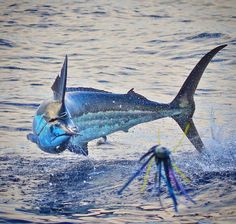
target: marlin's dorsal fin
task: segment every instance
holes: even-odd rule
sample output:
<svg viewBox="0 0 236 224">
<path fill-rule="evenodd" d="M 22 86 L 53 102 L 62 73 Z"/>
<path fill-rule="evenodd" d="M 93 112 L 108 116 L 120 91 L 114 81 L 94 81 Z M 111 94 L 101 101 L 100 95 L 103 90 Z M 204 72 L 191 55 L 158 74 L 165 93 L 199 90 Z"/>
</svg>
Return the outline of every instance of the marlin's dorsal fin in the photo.
<svg viewBox="0 0 236 224">
<path fill-rule="evenodd" d="M 131 88 L 127 93 L 127 94 L 131 94 L 134 93 L 134 88 Z"/>
<path fill-rule="evenodd" d="M 67 69 L 68 59 L 66 54 L 65 59 L 61 71 L 60 75 L 57 76 L 51 88 L 53 90 L 54 96 L 54 100 L 56 100 L 64 104 L 64 98 L 66 90 L 67 73 Z"/>
<path fill-rule="evenodd" d="M 132 89 L 130 89 L 127 93 L 128 95 L 136 97 L 139 99 L 148 99 L 146 97 L 142 96 L 142 95 L 135 92 L 133 87 Z"/>
</svg>

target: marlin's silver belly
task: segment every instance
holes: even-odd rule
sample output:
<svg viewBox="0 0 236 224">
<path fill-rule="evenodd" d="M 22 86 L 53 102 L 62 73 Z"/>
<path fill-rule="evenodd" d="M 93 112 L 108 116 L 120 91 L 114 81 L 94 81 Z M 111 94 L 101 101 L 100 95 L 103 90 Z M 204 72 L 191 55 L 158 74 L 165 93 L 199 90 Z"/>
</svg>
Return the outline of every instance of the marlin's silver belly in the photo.
<svg viewBox="0 0 236 224">
<path fill-rule="evenodd" d="M 163 116 L 157 114 L 157 113 L 146 111 L 148 112 L 140 111 L 106 111 L 108 112 L 89 113 L 73 119 L 77 126 L 79 130 L 79 135 L 71 138 L 71 143 L 76 145 L 84 142 L 88 142 L 95 139 L 111 134 L 117 131 L 122 131 L 127 132 L 129 128 L 130 128 L 138 124 L 154 120 Z"/>
<path fill-rule="evenodd" d="M 169 110 L 168 105 L 164 104 L 160 104 L 149 100 L 137 94 L 133 91 L 127 94 L 119 94 L 95 92 L 73 92 L 66 93 L 66 104 L 71 114 L 72 119 L 77 126 L 79 131 L 79 135 L 71 137 L 70 145 L 80 145 L 101 137 L 106 136 L 117 131 L 128 131 L 128 129 L 138 124 L 154 120 L 162 117 L 169 116 L 173 111 Z"/>
</svg>

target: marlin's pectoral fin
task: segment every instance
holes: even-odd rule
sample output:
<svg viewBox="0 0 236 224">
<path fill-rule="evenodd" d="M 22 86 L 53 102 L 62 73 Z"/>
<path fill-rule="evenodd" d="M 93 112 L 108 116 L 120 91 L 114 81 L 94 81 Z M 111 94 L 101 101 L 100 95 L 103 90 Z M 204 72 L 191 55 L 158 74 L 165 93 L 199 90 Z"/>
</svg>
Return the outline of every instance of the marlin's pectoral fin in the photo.
<svg viewBox="0 0 236 224">
<path fill-rule="evenodd" d="M 67 146 L 68 150 L 77 154 L 81 154 L 85 156 L 88 156 L 88 144 L 86 141 L 85 143 L 77 145 L 73 145 L 71 144 Z"/>
<path fill-rule="evenodd" d="M 38 137 L 35 135 L 31 133 L 27 134 L 27 139 L 31 141 L 32 142 L 37 144 L 38 140 Z"/>
<path fill-rule="evenodd" d="M 186 135 L 189 140 L 193 145 L 199 152 L 203 152 L 202 151 L 205 147 L 200 137 L 192 119 L 193 118 L 186 119 L 173 117 L 174 119 L 175 120 Z"/>
</svg>

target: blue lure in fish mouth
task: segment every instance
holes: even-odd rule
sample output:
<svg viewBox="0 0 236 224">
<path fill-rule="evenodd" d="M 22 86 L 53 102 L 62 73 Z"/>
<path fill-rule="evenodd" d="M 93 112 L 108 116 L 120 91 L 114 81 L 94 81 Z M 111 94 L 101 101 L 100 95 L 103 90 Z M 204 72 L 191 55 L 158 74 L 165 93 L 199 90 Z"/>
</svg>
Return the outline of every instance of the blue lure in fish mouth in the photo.
<svg viewBox="0 0 236 224">
<path fill-rule="evenodd" d="M 156 168 L 155 179 L 154 188 L 158 188 L 158 195 L 160 196 L 161 183 L 162 179 L 163 179 L 167 187 L 170 196 L 173 202 L 174 209 L 177 213 L 178 209 L 178 204 L 174 189 L 175 189 L 185 196 L 187 200 L 188 200 L 195 204 L 195 202 L 187 193 L 183 186 L 177 178 L 176 176 L 170 156 L 171 152 L 165 147 L 158 145 L 154 145 L 156 146 L 151 147 L 148 152 L 143 155 L 139 160 L 139 162 L 145 161 L 141 166 L 130 178 L 123 186 L 118 192 L 118 194 L 122 194 L 124 190 L 128 187 L 135 178 L 142 174 L 144 170 L 148 165 L 152 165 L 152 161 L 156 162 L 155 163 Z M 148 169 L 147 167 L 147 171 L 148 173 Z"/>
</svg>

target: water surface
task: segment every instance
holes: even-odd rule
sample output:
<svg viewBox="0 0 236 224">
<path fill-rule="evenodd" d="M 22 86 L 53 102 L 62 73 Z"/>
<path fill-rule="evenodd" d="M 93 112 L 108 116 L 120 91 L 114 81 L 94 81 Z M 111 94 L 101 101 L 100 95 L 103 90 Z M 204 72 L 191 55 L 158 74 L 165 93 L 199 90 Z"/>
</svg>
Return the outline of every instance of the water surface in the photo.
<svg viewBox="0 0 236 224">
<path fill-rule="evenodd" d="M 43 1 L 1 2 L 0 25 L 0 76 L 1 82 L 0 113 L 0 162 L 1 169 L 0 190 L 0 202 L 1 222 L 50 222 L 90 222 L 113 223 L 136 222 L 163 222 L 204 220 L 210 223 L 214 220 L 235 220 L 235 192 L 235 152 L 236 100 L 235 56 L 236 34 L 235 30 L 236 20 L 235 14 L 236 8 L 234 1 L 224 1 L 210 2 L 202 0 L 194 3 L 186 1 L 109 1 Z M 39 103 L 52 95 L 50 88 L 61 67 L 65 54 L 69 57 L 68 85 L 74 87 L 78 86 L 99 88 L 114 92 L 125 93 L 131 88 L 150 99 L 160 102 L 171 102 L 191 70 L 202 56 L 211 49 L 222 44 L 229 44 L 212 61 L 205 72 L 195 96 L 196 108 L 194 119 L 199 132 L 207 148 L 207 155 L 198 155 L 191 144 L 185 139 L 182 145 L 173 156 L 176 162 L 194 181 L 186 187 L 198 204 L 185 203 L 181 198 L 180 214 L 175 214 L 167 194 L 163 191 L 164 208 L 161 208 L 158 199 L 150 191 L 140 194 L 141 180 L 136 181 L 122 197 L 115 194 L 137 165 L 136 161 L 143 153 L 157 142 L 157 131 L 160 130 L 162 144 L 172 149 L 182 137 L 182 132 L 173 120 L 165 119 L 137 126 L 126 133 L 115 133 L 108 138 L 110 144 L 97 146 L 96 141 L 89 143 L 89 159 L 67 152 L 60 155 L 50 155 L 42 152 L 33 144 L 27 141 L 26 136 L 31 130 L 32 118 Z"/>
</svg>

